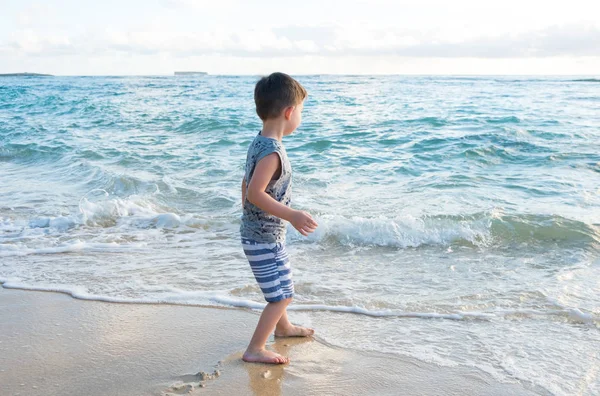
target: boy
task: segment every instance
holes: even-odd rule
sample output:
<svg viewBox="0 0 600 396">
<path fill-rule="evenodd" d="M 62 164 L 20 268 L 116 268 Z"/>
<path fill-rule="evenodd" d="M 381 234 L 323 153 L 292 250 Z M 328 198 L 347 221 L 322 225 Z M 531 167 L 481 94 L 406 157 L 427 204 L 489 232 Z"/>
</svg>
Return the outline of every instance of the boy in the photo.
<svg viewBox="0 0 600 396">
<path fill-rule="evenodd" d="M 294 290 L 289 262 L 285 247 L 286 221 L 290 222 L 302 235 L 306 236 L 316 230 L 317 224 L 308 213 L 290 208 L 292 170 L 284 147 L 281 142 L 283 137 L 292 134 L 300 124 L 303 105 L 307 92 L 296 80 L 284 73 L 274 73 L 267 77 L 263 77 L 256 85 L 254 95 L 257 113 L 263 123 L 263 127 L 248 149 L 245 174 L 242 184 L 243 215 L 240 229 L 244 251 L 250 263 L 251 268 L 267 302 L 250 343 L 243 356 L 243 361 L 277 364 L 285 364 L 289 362 L 288 358 L 265 349 L 267 340 L 273 329 L 277 337 L 306 336 L 313 335 L 315 330 L 292 325 L 288 320 L 286 309 L 292 299 Z"/>
</svg>

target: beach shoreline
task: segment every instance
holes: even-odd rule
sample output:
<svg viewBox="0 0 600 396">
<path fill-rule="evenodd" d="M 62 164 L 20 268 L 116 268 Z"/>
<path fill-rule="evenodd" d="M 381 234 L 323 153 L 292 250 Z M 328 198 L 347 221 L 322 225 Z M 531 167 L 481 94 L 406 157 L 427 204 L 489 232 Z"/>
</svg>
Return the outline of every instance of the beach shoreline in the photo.
<svg viewBox="0 0 600 396">
<path fill-rule="evenodd" d="M 257 320 L 257 314 L 247 310 L 197 307 L 166 304 L 126 304 L 79 300 L 62 293 L 0 288 L 0 353 L 3 362 L 0 373 L 3 395 L 61 395 L 70 394 L 109 395 L 236 394 L 240 395 L 321 394 L 440 394 L 510 394 L 521 395 L 544 394 L 542 389 L 529 389 L 521 383 L 500 383 L 479 370 L 463 367 L 443 367 L 404 357 L 336 348 L 316 339 L 278 339 L 270 342 L 270 348 L 289 355 L 292 361 L 288 366 L 273 366 L 243 363 L 240 358 Z"/>
</svg>

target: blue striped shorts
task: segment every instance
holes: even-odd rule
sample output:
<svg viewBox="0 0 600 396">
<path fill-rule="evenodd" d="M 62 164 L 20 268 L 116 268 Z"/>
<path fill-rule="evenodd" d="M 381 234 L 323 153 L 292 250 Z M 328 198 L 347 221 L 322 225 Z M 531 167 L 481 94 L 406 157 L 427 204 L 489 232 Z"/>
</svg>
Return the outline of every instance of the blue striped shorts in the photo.
<svg viewBox="0 0 600 396">
<path fill-rule="evenodd" d="M 250 264 L 253 273 L 262 291 L 267 302 L 275 302 L 292 297 L 294 293 L 294 287 L 292 279 L 292 274 L 288 255 L 286 251 L 284 243 L 260 243 L 246 238 L 242 238 L 242 245 L 247 258 Z"/>
</svg>

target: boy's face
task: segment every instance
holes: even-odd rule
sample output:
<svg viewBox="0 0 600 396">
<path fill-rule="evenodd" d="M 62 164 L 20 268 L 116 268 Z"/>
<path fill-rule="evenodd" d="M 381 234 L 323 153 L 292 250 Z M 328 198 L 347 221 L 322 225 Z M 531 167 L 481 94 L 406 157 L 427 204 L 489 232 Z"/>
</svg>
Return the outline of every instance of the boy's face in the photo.
<svg viewBox="0 0 600 396">
<path fill-rule="evenodd" d="M 285 109 L 285 117 L 288 122 L 287 127 L 284 132 L 284 135 L 287 136 L 291 134 L 300 126 L 302 119 L 302 113 L 304 105 L 304 102 L 301 102 L 299 105 Z"/>
</svg>

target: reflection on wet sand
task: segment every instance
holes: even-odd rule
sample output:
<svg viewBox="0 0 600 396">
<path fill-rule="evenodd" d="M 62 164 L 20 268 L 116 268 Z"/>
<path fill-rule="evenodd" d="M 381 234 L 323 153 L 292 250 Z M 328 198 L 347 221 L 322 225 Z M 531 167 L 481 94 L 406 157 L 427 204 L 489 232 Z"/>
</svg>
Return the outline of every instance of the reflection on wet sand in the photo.
<svg viewBox="0 0 600 396">
<path fill-rule="evenodd" d="M 248 375 L 250 388 L 255 396 L 277 396 L 282 394 L 282 384 L 286 374 L 286 370 L 290 365 L 275 365 L 251 363 L 242 363 Z M 289 356 L 291 349 L 298 345 L 313 342 L 313 338 L 309 337 L 303 337 L 299 338 L 276 338 L 274 342 L 271 346 L 272 350 L 284 356 Z"/>
</svg>

